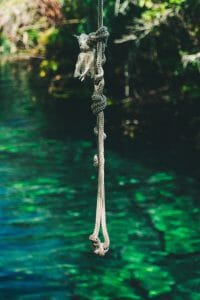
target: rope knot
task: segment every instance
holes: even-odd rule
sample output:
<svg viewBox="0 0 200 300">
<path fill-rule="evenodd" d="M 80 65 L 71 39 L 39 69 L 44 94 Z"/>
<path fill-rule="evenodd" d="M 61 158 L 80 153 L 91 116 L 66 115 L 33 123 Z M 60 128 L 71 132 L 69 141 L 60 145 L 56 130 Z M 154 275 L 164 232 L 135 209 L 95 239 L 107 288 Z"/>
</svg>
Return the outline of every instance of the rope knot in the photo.
<svg viewBox="0 0 200 300">
<path fill-rule="evenodd" d="M 87 42 L 89 46 L 89 47 L 93 47 L 99 42 L 103 42 L 106 46 L 109 35 L 109 33 L 107 27 L 103 26 L 101 27 L 95 32 L 93 32 L 88 35 L 88 39 Z"/>
<path fill-rule="evenodd" d="M 99 164 L 99 159 L 97 154 L 95 154 L 93 158 L 93 166 L 97 168 Z"/>
<path fill-rule="evenodd" d="M 100 256 L 103 256 L 108 252 L 109 248 L 105 246 L 105 243 L 102 243 L 99 238 L 95 236 L 92 234 L 91 236 L 90 234 L 89 241 L 90 239 L 93 245 L 95 255 L 96 254 Z"/>
<path fill-rule="evenodd" d="M 91 109 L 94 115 L 97 115 L 105 109 L 107 104 L 107 99 L 105 95 L 101 94 L 95 94 L 95 92 L 92 96 L 92 100 L 93 102 L 91 106 Z"/>
<path fill-rule="evenodd" d="M 98 128 L 96 127 L 94 127 L 94 132 L 95 136 L 98 136 L 99 132 Z M 104 141 L 107 137 L 107 136 L 104 131 Z"/>
</svg>

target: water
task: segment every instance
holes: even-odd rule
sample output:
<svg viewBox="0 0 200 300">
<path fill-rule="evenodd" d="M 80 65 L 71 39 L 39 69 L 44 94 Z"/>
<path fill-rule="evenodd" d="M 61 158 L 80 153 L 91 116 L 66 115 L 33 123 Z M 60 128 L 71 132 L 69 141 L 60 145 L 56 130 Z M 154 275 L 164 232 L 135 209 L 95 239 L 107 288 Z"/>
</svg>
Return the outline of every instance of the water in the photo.
<svg viewBox="0 0 200 300">
<path fill-rule="evenodd" d="M 96 187 L 96 174 L 91 162 L 95 149 L 93 138 L 89 131 L 92 127 L 93 121 L 82 100 L 76 97 L 71 101 L 49 99 L 44 84 L 34 76 L 34 72 L 30 71 L 27 63 L 2 65 L 0 71 L 0 226 L 0 299 L 19 300 L 44 299 L 59 300 L 69 299 L 98 300 L 121 299 L 146 300 L 150 299 L 163 300 L 200 300 L 200 256 L 199 187 L 197 179 L 175 162 L 169 165 L 167 156 L 161 159 L 162 154 L 151 152 L 151 156 L 142 150 L 134 154 L 125 155 L 120 142 L 120 147 L 109 145 L 106 152 L 107 161 L 106 168 L 106 188 L 109 230 L 111 241 L 111 251 L 103 258 L 95 256 L 91 251 L 88 236 L 92 232 L 94 219 Z"/>
</svg>

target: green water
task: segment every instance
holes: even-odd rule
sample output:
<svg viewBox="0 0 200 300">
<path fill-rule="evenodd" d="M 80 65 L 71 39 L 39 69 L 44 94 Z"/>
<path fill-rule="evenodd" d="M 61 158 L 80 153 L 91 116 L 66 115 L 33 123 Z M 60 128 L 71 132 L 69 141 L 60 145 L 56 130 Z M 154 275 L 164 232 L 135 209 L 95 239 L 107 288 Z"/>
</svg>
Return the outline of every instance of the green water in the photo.
<svg viewBox="0 0 200 300">
<path fill-rule="evenodd" d="M 89 119 L 89 111 L 85 110 L 85 119 L 75 120 L 84 111 L 82 99 L 71 101 L 49 99 L 44 85 L 34 77 L 27 64 L 2 65 L 0 71 L 0 284 L 0 300 L 50 299 L 55 300 L 79 299 L 88 300 L 130 299 L 137 300 L 200 300 L 200 242 L 199 197 L 200 191 L 197 178 L 177 161 L 168 162 L 167 156 L 163 158 L 161 153 L 138 151 L 134 154 L 123 148 L 123 142 L 108 145 L 106 153 L 106 188 L 109 230 L 111 241 L 111 249 L 107 256 L 101 259 L 92 253 L 88 237 L 93 228 L 96 190 L 96 174 L 91 162 L 95 149 L 92 133 L 93 118 Z"/>
</svg>

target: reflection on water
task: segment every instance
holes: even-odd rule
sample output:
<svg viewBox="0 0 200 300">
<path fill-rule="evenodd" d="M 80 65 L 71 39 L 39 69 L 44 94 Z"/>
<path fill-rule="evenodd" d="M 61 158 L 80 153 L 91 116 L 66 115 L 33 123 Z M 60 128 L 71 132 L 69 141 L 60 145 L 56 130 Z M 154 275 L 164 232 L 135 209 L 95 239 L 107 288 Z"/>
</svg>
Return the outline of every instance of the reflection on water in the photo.
<svg viewBox="0 0 200 300">
<path fill-rule="evenodd" d="M 188 175 L 178 174 L 174 169 L 159 167 L 157 161 L 150 166 L 138 159 L 122 157 L 117 151 L 107 151 L 107 169 L 106 182 L 108 217 L 108 224 L 111 237 L 112 248 L 107 256 L 102 258 L 93 255 L 89 245 L 88 236 L 92 231 L 95 209 L 96 175 L 91 163 L 91 158 L 95 151 L 95 145 L 87 137 L 82 126 L 83 134 L 78 137 L 69 126 L 68 120 L 76 117 L 71 115 L 73 109 L 69 108 L 69 112 L 65 114 L 65 119 L 59 120 L 60 115 L 55 116 L 58 104 L 54 102 L 45 102 L 45 91 L 39 82 L 34 82 L 35 90 L 30 88 L 29 72 L 25 64 L 15 65 L 1 66 L 0 73 L 0 234 L 0 299 L 91 299 L 97 300 L 120 299 L 149 300 L 147 299 L 200 300 L 200 256 L 198 252 L 200 248 L 199 215 L 199 189 L 196 180 Z M 50 110 L 45 108 L 51 106 Z"/>
</svg>

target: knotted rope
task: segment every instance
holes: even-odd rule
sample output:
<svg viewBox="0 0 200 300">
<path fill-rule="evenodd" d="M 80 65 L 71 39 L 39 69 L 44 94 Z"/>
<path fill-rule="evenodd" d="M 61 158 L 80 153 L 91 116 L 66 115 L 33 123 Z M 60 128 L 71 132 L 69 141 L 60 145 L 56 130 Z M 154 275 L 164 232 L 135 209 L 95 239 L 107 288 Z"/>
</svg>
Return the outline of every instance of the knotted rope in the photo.
<svg viewBox="0 0 200 300">
<path fill-rule="evenodd" d="M 103 0 L 98 0 L 98 27 L 97 31 L 89 34 L 90 35 L 83 34 L 76 36 L 78 39 L 80 48 L 80 52 L 76 67 L 74 74 L 74 77 L 79 77 L 79 79 L 84 80 L 86 75 L 90 75 L 90 77 L 94 78 L 94 90 L 92 96 L 92 101 L 91 110 L 97 117 L 97 124 L 93 131 L 97 137 L 98 143 L 98 154 L 95 155 L 93 161 L 94 166 L 98 168 L 98 187 L 97 194 L 96 217 L 94 229 L 89 238 L 92 241 L 95 253 L 101 256 L 105 255 L 109 248 L 110 241 L 107 229 L 106 221 L 105 200 L 104 173 L 104 140 L 107 136 L 104 132 L 104 115 L 103 110 L 105 109 L 107 100 L 105 95 L 103 94 L 105 82 L 104 81 L 104 75 L 103 64 L 106 62 L 105 51 L 109 34 L 107 28 L 103 24 Z M 99 239 L 100 227 L 101 227 L 104 240 L 103 242 Z"/>
<path fill-rule="evenodd" d="M 94 157 L 94 165 L 98 167 L 98 187 L 97 196 L 96 217 L 94 230 L 89 239 L 92 241 L 95 253 L 103 257 L 109 249 L 110 241 L 107 229 L 106 221 L 105 200 L 104 173 L 104 166 L 105 162 L 104 157 L 104 140 L 106 136 L 104 132 L 104 115 L 103 111 L 106 106 L 106 96 L 103 94 L 105 82 L 104 81 L 104 74 L 103 65 L 106 61 L 105 54 L 105 48 L 107 44 L 107 41 L 109 34 L 106 27 L 103 26 L 103 0 L 98 0 L 98 29 L 95 34 L 89 34 L 89 41 L 93 42 L 93 41 L 97 42 L 96 53 L 95 65 L 94 84 L 94 91 L 92 97 L 93 102 L 91 106 L 92 111 L 97 117 L 97 125 L 94 130 L 94 132 L 98 138 L 98 156 L 97 153 Z M 99 238 L 100 227 L 101 227 L 104 240 L 102 243 Z"/>
</svg>

